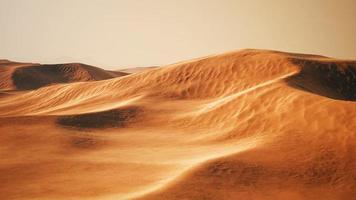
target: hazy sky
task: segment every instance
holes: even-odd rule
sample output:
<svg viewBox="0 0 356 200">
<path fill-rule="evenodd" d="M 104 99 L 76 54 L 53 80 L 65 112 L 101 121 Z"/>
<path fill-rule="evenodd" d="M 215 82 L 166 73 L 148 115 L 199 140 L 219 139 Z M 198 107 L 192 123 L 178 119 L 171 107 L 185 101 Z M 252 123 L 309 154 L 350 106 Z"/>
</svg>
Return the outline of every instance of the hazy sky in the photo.
<svg viewBox="0 0 356 200">
<path fill-rule="evenodd" d="M 202 56 L 244 48 L 257 48 L 319 54 L 342 58 L 356 59 L 356 0 L 0 0 L 0 58 L 21 61 L 48 63 L 81 62 L 111 69 L 125 67 L 161 65 Z"/>
</svg>

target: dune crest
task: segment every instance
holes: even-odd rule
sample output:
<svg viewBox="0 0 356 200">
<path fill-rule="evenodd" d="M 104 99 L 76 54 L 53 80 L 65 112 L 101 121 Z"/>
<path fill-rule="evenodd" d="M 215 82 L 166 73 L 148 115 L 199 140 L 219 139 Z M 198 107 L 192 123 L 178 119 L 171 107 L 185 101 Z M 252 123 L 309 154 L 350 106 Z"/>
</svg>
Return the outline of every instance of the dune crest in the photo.
<svg viewBox="0 0 356 200">
<path fill-rule="evenodd" d="M 288 199 L 299 200 L 314 199 L 352 199 L 356 194 L 356 108 L 355 104 L 356 62 L 311 55 L 262 50 L 246 49 L 150 69 L 124 76 L 108 79 L 103 75 L 93 81 L 53 85 L 0 98 L 0 197 L 8 199 L 191 199 Z M 64 74 L 69 76 L 71 70 L 64 70 Z"/>
</svg>

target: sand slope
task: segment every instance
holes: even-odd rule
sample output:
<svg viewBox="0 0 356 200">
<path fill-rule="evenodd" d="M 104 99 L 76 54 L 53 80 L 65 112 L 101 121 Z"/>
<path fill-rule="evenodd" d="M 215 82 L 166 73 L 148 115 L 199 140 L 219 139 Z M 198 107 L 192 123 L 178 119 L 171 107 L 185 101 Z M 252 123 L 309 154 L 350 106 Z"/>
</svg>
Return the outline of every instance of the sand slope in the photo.
<svg viewBox="0 0 356 200">
<path fill-rule="evenodd" d="M 356 195 L 356 62 L 339 60 L 315 55 L 306 55 L 260 50 L 242 50 L 152 69 L 122 77 L 106 80 L 55 85 L 0 98 L 0 197 L 6 199 L 254 199 L 353 199 Z"/>
</svg>

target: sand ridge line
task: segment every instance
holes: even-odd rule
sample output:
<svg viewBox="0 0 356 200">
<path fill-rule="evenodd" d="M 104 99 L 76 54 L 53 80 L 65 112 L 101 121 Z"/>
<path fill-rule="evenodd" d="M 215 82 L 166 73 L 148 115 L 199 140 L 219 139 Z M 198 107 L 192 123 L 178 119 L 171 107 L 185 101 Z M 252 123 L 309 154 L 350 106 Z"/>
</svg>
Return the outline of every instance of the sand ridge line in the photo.
<svg viewBox="0 0 356 200">
<path fill-rule="evenodd" d="M 231 101 L 236 98 L 241 96 L 259 89 L 263 87 L 267 86 L 294 75 L 298 73 L 297 70 L 296 72 L 292 72 L 275 78 L 256 85 L 246 89 L 239 92 L 225 97 L 209 103 L 204 105 L 196 114 L 200 114 L 208 112 L 213 110 Z"/>
</svg>

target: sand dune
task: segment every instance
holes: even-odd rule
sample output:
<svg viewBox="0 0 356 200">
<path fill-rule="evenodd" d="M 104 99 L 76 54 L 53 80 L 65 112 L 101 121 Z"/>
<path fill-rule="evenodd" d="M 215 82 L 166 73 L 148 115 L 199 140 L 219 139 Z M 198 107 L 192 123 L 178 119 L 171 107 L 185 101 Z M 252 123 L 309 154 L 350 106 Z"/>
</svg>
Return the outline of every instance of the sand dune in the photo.
<svg viewBox="0 0 356 200">
<path fill-rule="evenodd" d="M 6 60 L 0 60 L 0 90 L 30 90 L 35 89 L 46 86 L 61 83 L 68 83 L 84 81 L 89 81 L 102 80 L 126 75 L 128 74 L 124 72 L 118 72 L 108 71 L 95 67 L 79 63 L 57 64 L 47 64 L 43 65 L 31 63 L 21 63 L 13 62 Z"/>
<path fill-rule="evenodd" d="M 156 66 L 152 66 L 150 67 L 135 67 L 129 68 L 118 70 L 118 72 L 122 72 L 131 74 L 133 73 L 137 73 L 148 70 L 153 69 L 158 67 Z"/>
<path fill-rule="evenodd" d="M 314 55 L 297 54 L 262 50 L 241 50 L 151 69 L 125 76 L 103 80 L 80 82 L 55 85 L 0 97 L 0 199 L 192 199 L 281 199 L 305 200 L 310 199 L 353 199 L 356 195 L 356 61 L 341 60 Z"/>
</svg>

